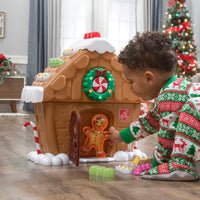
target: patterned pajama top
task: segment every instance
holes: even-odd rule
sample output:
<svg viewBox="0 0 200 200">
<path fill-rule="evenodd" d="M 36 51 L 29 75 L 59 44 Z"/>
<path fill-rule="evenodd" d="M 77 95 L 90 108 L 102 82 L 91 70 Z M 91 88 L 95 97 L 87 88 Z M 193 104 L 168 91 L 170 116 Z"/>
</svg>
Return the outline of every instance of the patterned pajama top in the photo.
<svg viewBox="0 0 200 200">
<path fill-rule="evenodd" d="M 153 109 L 148 112 L 147 115 L 141 117 L 137 120 L 129 125 L 131 126 L 125 129 L 120 132 L 121 137 L 125 143 L 130 143 L 134 141 L 134 140 L 138 140 L 154 133 L 158 133 L 158 143 L 154 151 L 154 160 L 159 164 L 169 162 L 172 156 L 176 157 L 181 157 L 191 162 L 194 160 L 193 158 L 196 151 L 200 151 L 200 125 L 199 121 L 200 111 L 200 84 L 194 83 L 189 82 L 182 78 L 178 78 L 174 75 L 161 90 L 158 96 L 155 104 Z"/>
</svg>

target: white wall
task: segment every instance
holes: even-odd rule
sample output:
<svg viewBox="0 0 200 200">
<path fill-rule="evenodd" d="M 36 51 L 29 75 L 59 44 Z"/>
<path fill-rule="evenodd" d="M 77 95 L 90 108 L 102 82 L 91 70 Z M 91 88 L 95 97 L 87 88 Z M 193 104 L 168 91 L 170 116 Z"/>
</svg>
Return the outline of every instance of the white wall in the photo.
<svg viewBox="0 0 200 200">
<path fill-rule="evenodd" d="M 2 53 L 8 57 L 10 57 L 12 61 L 16 64 L 17 68 L 23 73 L 26 69 L 28 53 L 28 41 L 29 19 L 29 1 L 31 0 L 0 0 L 0 11 L 1 11 L 5 12 L 6 16 L 5 17 L 5 38 L 1 39 L 0 40 L 0 54 Z"/>
</svg>

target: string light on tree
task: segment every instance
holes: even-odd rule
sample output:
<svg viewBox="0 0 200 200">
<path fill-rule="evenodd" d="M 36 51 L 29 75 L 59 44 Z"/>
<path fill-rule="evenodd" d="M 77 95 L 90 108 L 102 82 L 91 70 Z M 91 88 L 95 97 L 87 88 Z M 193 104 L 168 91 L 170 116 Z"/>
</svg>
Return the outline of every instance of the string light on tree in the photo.
<svg viewBox="0 0 200 200">
<path fill-rule="evenodd" d="M 196 47 L 194 44 L 194 34 L 192 30 L 192 26 L 189 14 L 187 8 L 185 4 L 186 0 L 168 0 L 168 3 L 169 7 L 165 15 L 163 22 L 163 32 L 171 39 L 173 43 L 173 47 L 177 55 L 178 61 L 177 70 L 177 74 L 179 77 L 183 76 L 190 77 L 196 74 L 197 70 L 197 65 L 198 67 L 196 56 Z"/>
</svg>

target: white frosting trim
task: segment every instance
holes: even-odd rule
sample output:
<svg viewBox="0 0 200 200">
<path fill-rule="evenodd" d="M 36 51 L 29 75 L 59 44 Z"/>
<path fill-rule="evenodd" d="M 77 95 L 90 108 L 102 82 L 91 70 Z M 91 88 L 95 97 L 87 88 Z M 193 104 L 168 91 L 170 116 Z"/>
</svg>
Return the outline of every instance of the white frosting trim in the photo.
<svg viewBox="0 0 200 200">
<path fill-rule="evenodd" d="M 22 91 L 21 98 L 21 100 L 27 103 L 31 102 L 32 103 L 36 103 L 41 102 L 43 101 L 44 89 L 43 87 L 31 86 L 25 86 Z"/>
<path fill-rule="evenodd" d="M 67 155 L 63 153 L 57 154 L 59 155 L 54 155 L 50 153 L 41 154 L 37 154 L 37 151 L 32 151 L 28 153 L 27 158 L 29 160 L 37 164 L 46 165 L 60 165 L 72 163 Z M 79 161 L 81 163 L 102 162 L 124 161 L 132 160 L 135 156 L 139 156 L 142 158 L 147 158 L 146 154 L 143 153 L 139 150 L 133 150 L 133 152 L 128 152 L 120 151 L 116 152 L 114 156 L 113 157 L 97 158 L 98 157 L 80 158 Z M 126 159 L 123 158 L 124 154 L 126 158 Z M 135 155 L 130 155 L 130 153 L 132 153 Z"/>
<path fill-rule="evenodd" d="M 137 156 L 141 157 L 140 158 L 141 161 L 143 158 L 147 158 L 147 155 L 141 151 L 137 149 L 132 149 L 134 150 L 130 152 L 124 151 L 117 151 L 113 156 L 116 162 L 117 161 L 127 161 L 132 160 Z"/>
<path fill-rule="evenodd" d="M 66 154 L 62 153 L 61 153 L 57 155 L 56 156 L 50 153 L 42 154 L 37 154 L 37 151 L 33 151 L 31 152 L 27 155 L 27 159 L 32 161 L 37 164 L 46 165 L 64 165 L 69 163 L 69 158 Z"/>
<path fill-rule="evenodd" d="M 81 50 L 86 49 L 92 52 L 95 51 L 96 51 L 101 54 L 106 53 L 104 52 L 108 52 L 111 53 L 115 51 L 115 47 L 106 40 L 102 38 L 93 38 L 89 39 L 79 40 L 75 42 L 71 45 L 71 48 L 75 48 Z"/>
</svg>

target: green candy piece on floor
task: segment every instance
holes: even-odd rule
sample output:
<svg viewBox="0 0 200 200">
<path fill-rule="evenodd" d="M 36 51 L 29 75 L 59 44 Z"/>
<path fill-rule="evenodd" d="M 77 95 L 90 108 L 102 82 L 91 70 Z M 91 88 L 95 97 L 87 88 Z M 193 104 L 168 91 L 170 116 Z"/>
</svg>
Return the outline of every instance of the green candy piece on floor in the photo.
<svg viewBox="0 0 200 200">
<path fill-rule="evenodd" d="M 95 165 L 91 166 L 89 171 L 89 175 L 96 175 L 97 169 L 99 166 L 98 165 Z"/>
<path fill-rule="evenodd" d="M 107 168 L 103 166 L 99 166 L 97 169 L 96 174 L 96 176 L 100 176 L 103 177 L 103 173 L 104 169 L 105 169 Z"/>
<path fill-rule="evenodd" d="M 114 168 L 101 166 L 97 165 L 94 165 L 90 167 L 89 171 L 89 175 L 92 176 L 97 176 L 105 178 L 114 178 L 115 176 L 115 172 Z"/>
<path fill-rule="evenodd" d="M 104 169 L 103 172 L 103 177 L 106 178 L 114 178 L 115 176 L 115 169 L 113 168 L 109 168 L 111 167 Z"/>
</svg>

